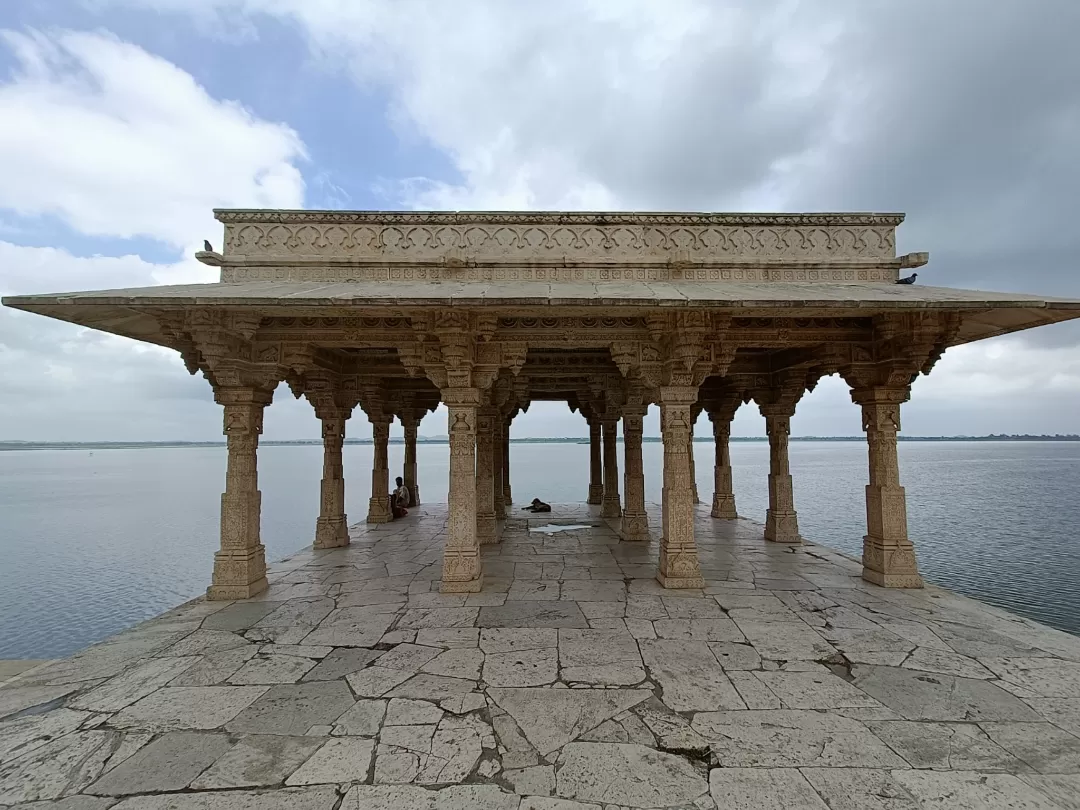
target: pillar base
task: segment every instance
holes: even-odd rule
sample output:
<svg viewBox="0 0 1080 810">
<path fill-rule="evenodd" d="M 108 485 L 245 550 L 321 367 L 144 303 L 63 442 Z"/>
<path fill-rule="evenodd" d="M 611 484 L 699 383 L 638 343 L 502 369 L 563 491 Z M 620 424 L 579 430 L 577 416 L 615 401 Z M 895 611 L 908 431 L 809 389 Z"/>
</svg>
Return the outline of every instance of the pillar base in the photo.
<svg viewBox="0 0 1080 810">
<path fill-rule="evenodd" d="M 228 601 L 251 598 L 267 589 L 268 583 L 265 574 L 264 547 L 260 544 L 254 548 L 246 551 L 216 553 L 211 586 L 207 590 L 207 599 L 211 601 Z"/>
<path fill-rule="evenodd" d="M 477 593 L 482 590 L 483 576 L 481 573 L 477 578 L 464 581 L 451 581 L 443 580 L 440 584 L 440 593 Z"/>
<path fill-rule="evenodd" d="M 478 515 L 476 521 L 476 531 L 478 542 L 482 545 L 489 545 L 498 543 L 497 520 L 494 514 L 491 515 Z"/>
<path fill-rule="evenodd" d="M 346 515 L 335 517 L 318 517 L 316 526 L 315 539 L 313 546 L 316 549 L 326 549 L 343 547 L 349 545 Z"/>
<path fill-rule="evenodd" d="M 881 587 L 894 588 L 921 588 L 925 585 L 918 571 L 914 550 L 910 545 L 905 546 L 893 545 L 884 546 L 880 541 L 876 542 L 865 536 L 864 541 L 862 578 Z"/>
<path fill-rule="evenodd" d="M 598 505 L 602 504 L 604 490 L 603 485 L 590 484 L 586 503 L 590 505 Z"/>
<path fill-rule="evenodd" d="M 701 504 L 698 487 L 695 484 L 692 489 L 692 494 L 693 504 L 697 505 Z"/>
<path fill-rule="evenodd" d="M 802 540 L 798 532 L 797 513 L 793 512 L 785 513 L 777 513 L 771 510 L 767 511 L 764 535 L 766 541 L 787 544 L 801 544 Z"/>
<path fill-rule="evenodd" d="M 647 515 L 637 515 L 624 513 L 620 530 L 620 539 L 624 541 L 633 542 L 647 542 L 649 539 L 649 534 L 648 519 Z"/>
<path fill-rule="evenodd" d="M 600 517 L 614 519 L 622 516 L 622 509 L 620 500 L 610 500 L 606 499 L 602 502 Z"/>
<path fill-rule="evenodd" d="M 406 487 L 410 493 L 410 500 L 409 507 L 415 507 L 420 505 L 420 500 L 418 486 L 414 484 L 410 486 L 407 483 Z"/>
<path fill-rule="evenodd" d="M 666 576 L 661 572 L 657 572 L 656 579 L 661 586 L 667 589 L 696 589 L 705 587 L 704 579 L 700 575 L 685 577 Z"/>
<path fill-rule="evenodd" d="M 724 495 L 714 494 L 710 515 L 714 518 L 721 519 L 737 519 L 738 516 L 733 495 Z"/>
<path fill-rule="evenodd" d="M 384 497 L 374 498 L 369 499 L 369 511 L 366 520 L 367 524 L 379 524 L 391 522 L 393 518 L 389 508 L 389 496 Z"/>
</svg>

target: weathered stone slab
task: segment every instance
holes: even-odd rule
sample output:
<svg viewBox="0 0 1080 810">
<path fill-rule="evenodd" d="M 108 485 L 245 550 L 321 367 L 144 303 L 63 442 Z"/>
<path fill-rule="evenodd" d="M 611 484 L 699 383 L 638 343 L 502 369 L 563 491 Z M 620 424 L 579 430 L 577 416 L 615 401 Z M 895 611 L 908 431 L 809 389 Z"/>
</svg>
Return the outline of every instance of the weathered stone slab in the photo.
<svg viewBox="0 0 1080 810">
<path fill-rule="evenodd" d="M 36 749 L 77 729 L 90 716 L 89 712 L 59 708 L 42 714 L 19 717 L 0 723 L 0 763 L 10 762 Z"/>
<path fill-rule="evenodd" d="M 387 700 L 367 700 L 361 699 L 335 721 L 332 733 L 336 736 L 349 735 L 371 737 L 377 735 L 385 715 Z"/>
<path fill-rule="evenodd" d="M 825 709 L 882 706 L 879 702 L 854 686 L 828 671 L 813 672 L 770 671 L 753 673 L 765 685 L 782 701 L 784 708 L 795 709 Z"/>
<path fill-rule="evenodd" d="M 356 694 L 365 697 L 379 697 L 385 694 L 391 689 L 412 677 L 410 672 L 382 667 L 376 664 L 360 671 L 348 675 L 346 679 L 349 685 Z"/>
<path fill-rule="evenodd" d="M 564 747 L 559 757 L 560 766 L 556 775 L 556 794 L 566 798 L 644 808 L 662 807 L 690 803 L 709 789 L 707 783 L 688 761 L 680 757 L 638 745 L 626 744 L 571 742 Z"/>
<path fill-rule="evenodd" d="M 253 658 L 245 663 L 240 669 L 229 678 L 228 682 L 235 685 L 282 684 L 294 683 L 315 666 L 316 662 L 308 658 L 277 654 Z"/>
<path fill-rule="evenodd" d="M 717 807 L 726 810 L 802 810 L 828 810 L 828 807 L 804 776 L 798 770 L 786 768 L 714 768 L 709 775 L 710 794 Z"/>
<path fill-rule="evenodd" d="M 146 746 L 88 787 L 85 792 L 95 795 L 125 795 L 177 791 L 184 789 L 201 773 L 233 746 L 227 735 L 202 732 L 172 732 L 164 735 Z"/>
<path fill-rule="evenodd" d="M 652 693 L 645 690 L 558 689 L 533 688 L 490 688 L 488 692 L 489 697 L 512 717 L 526 738 L 544 757 L 619 713 L 651 697 Z"/>
<path fill-rule="evenodd" d="M 643 722 L 665 750 L 690 753 L 699 756 L 707 754 L 709 749 L 708 741 L 697 732 L 692 729 L 689 721 L 672 710 L 655 698 L 651 698 L 634 707 L 633 711 Z"/>
<path fill-rule="evenodd" d="M 745 638 L 734 622 L 725 616 L 717 618 L 678 618 L 657 620 L 651 623 L 657 637 L 667 639 L 676 639 L 713 642 L 745 642 Z"/>
<path fill-rule="evenodd" d="M 484 628 L 516 628 L 523 627 L 546 628 L 588 628 L 588 623 L 575 602 L 515 602 L 507 601 L 504 605 L 478 608 L 479 614 L 476 620 L 477 626 Z"/>
<path fill-rule="evenodd" d="M 562 681 L 593 683 L 609 685 L 629 685 L 641 682 L 646 676 L 636 640 L 625 631 L 563 629 L 559 631 L 559 660 Z"/>
<path fill-rule="evenodd" d="M 479 680 L 482 665 L 485 657 L 482 651 L 477 648 L 454 648 L 445 650 L 421 667 L 421 671 L 430 674 L 474 680 Z"/>
<path fill-rule="evenodd" d="M 347 685 L 341 681 L 329 681 L 273 686 L 227 724 L 228 731 L 257 734 L 303 735 L 311 726 L 331 724 L 353 705 L 355 701 Z"/>
<path fill-rule="evenodd" d="M 877 722 L 871 721 L 866 724 L 875 735 L 906 760 L 912 767 L 948 770 L 967 770 L 1021 772 L 1029 770 L 1026 765 L 993 741 L 979 726 L 967 723 L 951 723 L 892 721 Z"/>
<path fill-rule="evenodd" d="M 191 788 L 199 790 L 216 790 L 234 788 L 280 785 L 318 749 L 323 740 L 317 738 L 268 735 L 250 735 L 241 739 L 212 765 L 191 783 Z"/>
<path fill-rule="evenodd" d="M 168 686 L 210 686 L 222 684 L 248 660 L 256 654 L 259 648 L 254 644 L 242 647 L 201 656 L 194 665 L 184 670 L 169 682 Z"/>
<path fill-rule="evenodd" d="M 517 795 L 505 792 L 493 785 L 453 785 L 434 791 L 413 785 L 362 785 L 352 787 L 343 800 L 340 810 L 517 810 L 520 799 Z"/>
<path fill-rule="evenodd" d="M 412 609 L 405 611 L 398 623 L 399 628 L 415 629 L 472 627 L 476 622 L 478 611 L 498 609 L 499 608 L 461 608 L 424 608 Z"/>
<path fill-rule="evenodd" d="M 555 648 L 558 644 L 558 630 L 554 628 L 515 628 L 511 629 L 497 628 L 483 629 L 479 642 L 480 649 L 487 655 L 532 649 Z"/>
<path fill-rule="evenodd" d="M 393 698 L 389 703 L 386 709 L 385 724 L 389 726 L 405 725 L 437 724 L 443 717 L 443 711 L 437 706 L 427 701 L 398 698 Z"/>
<path fill-rule="evenodd" d="M 504 771 L 503 777 L 514 789 L 517 794 L 536 797 L 549 796 L 555 791 L 555 771 L 553 766 L 536 766 L 515 770 Z"/>
<path fill-rule="evenodd" d="M 273 612 L 286 603 L 270 601 L 242 601 L 227 606 L 205 618 L 200 626 L 205 629 L 232 631 L 243 631 L 251 628 L 269 614 Z"/>
<path fill-rule="evenodd" d="M 418 630 L 416 636 L 416 644 L 451 648 L 464 647 L 477 647 L 479 643 L 480 629 L 473 627 L 463 628 L 426 628 Z"/>
<path fill-rule="evenodd" d="M 554 682 L 558 676 L 558 652 L 555 647 L 545 649 L 527 649 L 487 655 L 484 662 L 482 678 L 489 686 L 502 687 L 521 687 L 538 686 Z"/>
<path fill-rule="evenodd" d="M 1057 773 L 1080 773 L 1080 739 L 1049 723 L 1026 723 L 988 722 L 979 724 L 993 741 L 1039 772 L 1048 774 Z"/>
<path fill-rule="evenodd" d="M 727 671 L 738 670 L 754 670 L 761 668 L 761 658 L 757 651 L 748 644 L 720 642 L 715 642 L 708 645 L 713 654 L 723 669 Z"/>
<path fill-rule="evenodd" d="M 832 714 L 801 710 L 751 710 L 743 711 L 702 712 L 695 715 L 691 727 L 707 739 L 722 767 L 905 767 L 906 763 L 859 722 Z"/>
<path fill-rule="evenodd" d="M 1050 658 L 991 658 L 982 661 L 1000 679 L 1040 697 L 1058 697 L 1073 698 L 1080 697 L 1080 663 Z"/>
<path fill-rule="evenodd" d="M 737 620 L 736 624 L 749 641 L 763 658 L 778 660 L 820 660 L 835 654 L 836 650 L 815 631 L 803 623 L 750 621 Z"/>
<path fill-rule="evenodd" d="M 720 708 L 742 709 L 746 706 L 726 676 L 705 642 L 666 640 L 641 640 L 639 644 L 644 662 L 650 675 L 663 689 L 663 702 L 675 711 L 705 711 Z"/>
<path fill-rule="evenodd" d="M 75 685 L 37 685 L 33 686 L 8 686 L 0 690 L 0 719 L 16 714 L 30 708 L 48 703 L 76 691 L 79 687 Z"/>
<path fill-rule="evenodd" d="M 943 675 L 916 672 L 900 668 L 865 666 L 857 665 L 853 670 L 855 685 L 908 720 L 971 721 L 997 720 L 1036 721 L 1041 719 L 1038 714 L 1016 697 L 986 681 Z"/>
<path fill-rule="evenodd" d="M 370 647 L 378 642 L 393 622 L 394 617 L 393 613 L 372 613 L 362 618 L 354 620 L 326 621 L 315 628 L 296 643 L 302 643 L 308 645 L 322 645 L 334 647 Z"/>
<path fill-rule="evenodd" d="M 393 689 L 388 693 L 388 697 L 408 698 L 421 700 L 438 701 L 463 695 L 473 691 L 476 687 L 476 683 L 469 680 L 421 673 L 411 678 Z"/>
<path fill-rule="evenodd" d="M 620 603 L 626 601 L 626 587 L 624 582 L 616 580 L 568 580 L 562 583 L 561 598 L 566 600 L 590 603 L 599 602 L 611 602 Z"/>
<path fill-rule="evenodd" d="M 379 666 L 411 672 L 415 674 L 424 665 L 440 654 L 440 648 L 407 643 L 397 645 L 392 649 L 382 655 L 379 660 Z"/>
<path fill-rule="evenodd" d="M 241 636 L 231 632 L 220 630 L 197 630 L 169 647 L 161 653 L 162 656 L 177 657 L 184 657 L 201 655 L 248 646 L 251 642 Z"/>
<path fill-rule="evenodd" d="M 187 658 L 173 658 L 151 659 L 140 665 L 69 701 L 68 705 L 72 708 L 103 712 L 115 712 L 151 693 L 195 664 L 198 659 L 193 657 Z"/>
<path fill-rule="evenodd" d="M 923 810 L 923 806 L 919 805 L 903 786 L 896 781 L 889 770 L 862 768 L 815 768 L 800 769 L 803 775 L 826 801 L 831 810 Z M 954 806 L 947 803 L 940 805 L 941 810 L 950 809 Z"/>
<path fill-rule="evenodd" d="M 357 737 L 342 737 L 328 740 L 298 769 L 285 781 L 288 786 L 343 783 L 367 780 L 375 743 L 371 740 Z"/>
<path fill-rule="evenodd" d="M 302 681 L 323 681 L 334 680 L 349 675 L 366 667 L 382 655 L 382 651 L 358 647 L 334 650 L 303 676 Z"/>
<path fill-rule="evenodd" d="M 109 721 L 117 728 L 134 728 L 162 731 L 184 729 L 215 729 L 231 720 L 265 693 L 269 687 L 261 686 L 210 686 L 206 687 L 164 687 L 122 710 Z"/>
<path fill-rule="evenodd" d="M 57 799 L 82 790 L 97 777 L 118 743 L 118 734 L 102 731 L 81 731 L 68 734 L 33 750 L 16 760 L 0 765 L 0 805 L 15 805 L 26 802 Z"/>
<path fill-rule="evenodd" d="M 920 671 L 951 675 L 968 678 L 985 679 L 990 679 L 995 676 L 992 672 L 975 660 L 950 651 L 931 648 L 916 648 L 905 660 L 903 664 L 904 668 Z"/>
<path fill-rule="evenodd" d="M 208 792 L 152 796 L 139 796 L 126 799 L 114 806 L 120 810 L 332 810 L 339 800 L 335 788 L 331 786 L 280 789 L 274 790 Z M 358 810 L 358 806 L 354 804 L 350 810 Z"/>
<path fill-rule="evenodd" d="M 1015 776 L 1003 774 L 986 774 L 975 772 L 948 772 L 913 770 L 893 771 L 892 777 L 913 796 L 920 807 L 963 808 L 1015 808 L 1019 810 L 1060 810 L 1059 806 Z"/>
</svg>

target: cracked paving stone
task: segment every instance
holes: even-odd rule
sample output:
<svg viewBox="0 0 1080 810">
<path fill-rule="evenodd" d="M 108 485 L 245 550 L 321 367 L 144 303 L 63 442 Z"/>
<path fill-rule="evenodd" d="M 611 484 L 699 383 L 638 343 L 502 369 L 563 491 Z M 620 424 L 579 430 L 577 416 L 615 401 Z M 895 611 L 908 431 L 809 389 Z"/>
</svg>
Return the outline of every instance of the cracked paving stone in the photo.
<svg viewBox="0 0 1080 810">
<path fill-rule="evenodd" d="M 1049 658 L 1013 658 L 1011 659 L 985 659 L 981 661 L 1001 680 L 1024 689 L 1034 696 L 1043 697 L 1074 697 L 1080 694 L 1080 663 Z"/>
<path fill-rule="evenodd" d="M 418 608 L 406 610 L 398 622 L 398 628 L 410 629 L 472 627 L 477 618 L 478 611 L 498 608 L 462 608 Z"/>
<path fill-rule="evenodd" d="M 906 659 L 903 664 L 904 668 L 921 671 L 979 679 L 991 679 L 995 676 L 991 671 L 973 659 L 949 651 L 929 648 L 916 648 Z"/>
<path fill-rule="evenodd" d="M 416 643 L 421 645 L 452 648 L 458 648 L 477 647 L 479 643 L 480 629 L 473 627 L 465 627 L 461 628 L 426 628 L 418 630 L 416 636 Z"/>
<path fill-rule="evenodd" d="M 439 655 L 441 650 L 435 647 L 430 647 L 408 643 L 401 643 L 382 655 L 379 660 L 378 665 L 383 667 L 416 673 L 424 665 Z"/>
<path fill-rule="evenodd" d="M 479 608 L 479 615 L 476 620 L 477 626 L 484 628 L 588 628 L 587 621 L 575 602 L 558 601 L 554 602 L 512 602 L 508 600 L 504 605 Z"/>
<path fill-rule="evenodd" d="M 109 680 L 89 691 L 76 697 L 68 702 L 69 707 L 75 709 L 84 709 L 100 712 L 115 712 L 150 694 L 193 666 L 199 659 L 195 657 L 169 658 L 151 659 Z"/>
<path fill-rule="evenodd" d="M 1038 721 L 1042 719 L 1036 712 L 1016 697 L 995 685 L 986 681 L 896 668 L 857 665 L 852 670 L 855 685 L 908 720 L 975 721 L 1011 720 L 1016 721 Z"/>
<path fill-rule="evenodd" d="M 284 782 L 288 786 L 297 786 L 334 783 L 335 784 L 367 780 L 374 749 L 374 740 L 356 737 L 330 738 Z"/>
<path fill-rule="evenodd" d="M 645 677 L 642 659 L 636 640 L 625 631 L 589 630 L 564 629 L 559 631 L 559 659 L 562 680 L 568 682 L 582 682 L 618 685 L 631 685 L 641 682 Z"/>
<path fill-rule="evenodd" d="M 675 713 L 656 698 L 649 699 L 632 709 L 659 741 L 660 746 L 668 751 L 689 752 L 699 756 L 709 753 L 709 741 L 692 728 L 690 722 L 681 715 Z"/>
<path fill-rule="evenodd" d="M 118 742 L 119 734 L 103 731 L 73 732 L 50 742 L 15 760 L 0 765 L 0 806 L 41 800 L 56 799 L 82 790 L 96 778 L 113 752 Z"/>
<path fill-rule="evenodd" d="M 218 611 L 203 620 L 201 627 L 205 629 L 232 631 L 240 631 L 249 629 L 266 616 L 276 610 L 285 603 L 269 601 L 237 602 Z"/>
<path fill-rule="evenodd" d="M 22 806 L 28 810 L 106 810 L 117 802 L 117 798 L 109 797 L 95 797 L 81 794 L 54 801 L 40 801 Z"/>
<path fill-rule="evenodd" d="M 169 686 L 211 686 L 224 684 L 241 666 L 258 652 L 258 646 L 250 645 L 245 647 L 227 650 L 202 656 L 193 666 L 185 669 L 168 683 Z"/>
<path fill-rule="evenodd" d="M 412 676 L 410 672 L 382 667 L 376 664 L 360 671 L 347 675 L 346 680 L 355 693 L 363 697 L 380 697 L 396 686 L 406 681 Z"/>
<path fill-rule="evenodd" d="M 211 729 L 220 727 L 234 718 L 263 695 L 271 687 L 261 686 L 210 686 L 206 687 L 164 687 L 122 710 L 111 719 L 111 725 L 118 728 L 133 728 L 164 731 L 183 729 Z"/>
<path fill-rule="evenodd" d="M 702 711 L 719 708 L 738 709 L 746 708 L 744 703 L 705 642 L 666 640 L 640 640 L 641 654 L 652 678 L 663 690 L 663 702 L 676 711 Z"/>
<path fill-rule="evenodd" d="M 565 798 L 643 808 L 654 808 L 692 802 L 708 790 L 708 784 L 691 764 L 684 758 L 638 745 L 572 742 L 563 747 L 559 757 L 560 766 L 556 775 L 556 793 Z"/>
<path fill-rule="evenodd" d="M 726 671 L 753 670 L 759 669 L 761 665 L 761 657 L 754 648 L 748 644 L 721 642 L 711 642 L 708 646 L 721 666 Z"/>
<path fill-rule="evenodd" d="M 85 792 L 95 795 L 127 795 L 143 793 L 178 791 L 184 789 L 201 773 L 233 746 L 227 735 L 202 732 L 173 732 L 164 735 L 146 746 L 88 787 Z"/>
<path fill-rule="evenodd" d="M 722 767 L 878 767 L 901 768 L 907 764 L 858 721 L 814 711 L 802 710 L 750 710 L 742 711 L 700 712 L 693 717 L 692 728 L 706 738 Z"/>
<path fill-rule="evenodd" d="M 251 642 L 241 636 L 231 632 L 218 630 L 197 630 L 160 653 L 160 657 L 184 657 L 201 655 L 248 646 Z"/>
<path fill-rule="evenodd" d="M 0 690 L 0 718 L 7 718 L 30 708 L 51 702 L 78 690 L 78 685 L 36 685 L 34 686 L 8 686 Z"/>
<path fill-rule="evenodd" d="M 387 695 L 392 698 L 399 697 L 421 700 L 438 701 L 463 695 L 473 691 L 476 687 L 476 682 L 469 680 L 421 673 L 405 681 L 391 690 Z"/>
<path fill-rule="evenodd" d="M 242 711 L 226 725 L 227 731 L 257 734 L 300 735 L 313 725 L 329 725 L 353 706 L 355 701 L 347 685 L 341 681 L 327 681 L 273 686 L 263 695 Z"/>
<path fill-rule="evenodd" d="M 487 628 L 482 631 L 479 642 L 480 649 L 487 655 L 533 649 L 554 648 L 558 646 L 558 630 L 554 628 L 523 628 L 519 629 Z"/>
<path fill-rule="evenodd" d="M 483 652 L 476 647 L 468 648 L 454 648 L 443 651 L 436 657 L 422 666 L 421 671 L 425 673 L 474 680 L 479 680 L 481 668 L 485 657 Z"/>
<path fill-rule="evenodd" d="M 13 761 L 35 749 L 78 729 L 91 714 L 84 711 L 73 711 L 63 707 L 43 714 L 20 717 L 0 723 L 0 764 Z"/>
<path fill-rule="evenodd" d="M 546 756 L 626 709 L 652 697 L 652 692 L 645 690 L 597 689 L 507 688 L 490 688 L 487 693 L 495 703 L 512 717 L 529 743 L 534 746 L 541 755 Z"/>
<path fill-rule="evenodd" d="M 361 699 L 335 721 L 332 733 L 336 736 L 355 736 L 372 737 L 377 735 L 382 723 L 386 711 L 387 701 L 374 699 Z"/>
<path fill-rule="evenodd" d="M 1080 773 L 1080 739 L 1048 723 L 1027 723 L 985 722 L 980 725 L 993 741 L 1039 772 L 1044 774 L 1063 773 Z"/>
<path fill-rule="evenodd" d="M 922 810 L 904 787 L 894 779 L 891 772 L 886 770 L 863 768 L 802 768 L 801 772 L 832 810 Z M 953 810 L 953 805 L 943 804 L 940 808 Z"/>
<path fill-rule="evenodd" d="M 513 788 L 515 792 L 521 795 L 540 796 L 550 796 L 555 790 L 555 770 L 553 766 L 545 765 L 505 771 L 503 773 L 503 777 Z"/>
<path fill-rule="evenodd" d="M 1060 810 L 1059 806 L 1035 791 L 1029 785 L 1013 775 L 955 771 L 949 772 L 918 770 L 896 770 L 891 776 L 916 800 L 918 807 L 935 808 L 1016 808 L 1020 810 Z"/>
<path fill-rule="evenodd" d="M 315 738 L 266 735 L 250 735 L 241 739 L 209 768 L 201 773 L 190 785 L 193 790 L 216 790 L 234 788 L 266 786 L 280 784 L 311 756 L 320 746 L 321 740 Z"/>
<path fill-rule="evenodd" d="M 814 672 L 799 672 L 778 671 L 774 672 L 757 672 L 752 674 L 773 692 L 784 703 L 784 708 L 797 709 L 824 709 L 869 707 L 876 708 L 882 706 L 879 702 L 851 684 L 828 671 Z"/>
<path fill-rule="evenodd" d="M 383 655 L 383 651 L 358 647 L 335 649 L 324 658 L 312 669 L 303 676 L 302 681 L 329 681 L 350 675 L 363 669 Z"/>
<path fill-rule="evenodd" d="M 386 726 L 407 725 L 417 725 L 437 723 L 443 718 L 443 711 L 438 707 L 427 701 L 396 698 L 390 701 L 386 709 L 385 722 Z"/>
<path fill-rule="evenodd" d="M 801 810 L 829 810 L 827 806 L 808 780 L 796 769 L 782 768 L 715 768 L 708 774 L 711 797 L 718 807 L 728 810 L 787 810 L 792 807 Z"/>
<path fill-rule="evenodd" d="M 720 618 L 702 618 L 696 619 L 680 618 L 656 620 L 652 623 L 656 636 L 663 639 L 674 639 L 713 642 L 746 642 L 744 635 L 730 618 L 722 617 Z"/>
</svg>

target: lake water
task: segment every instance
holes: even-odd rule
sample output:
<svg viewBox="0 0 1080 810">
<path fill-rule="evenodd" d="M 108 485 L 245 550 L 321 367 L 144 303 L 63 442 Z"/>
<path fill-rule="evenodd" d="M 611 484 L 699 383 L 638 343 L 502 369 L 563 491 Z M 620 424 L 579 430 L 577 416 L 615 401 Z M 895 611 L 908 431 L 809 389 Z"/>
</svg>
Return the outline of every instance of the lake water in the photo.
<svg viewBox="0 0 1080 810">
<path fill-rule="evenodd" d="M 13 451 L 0 453 L 0 659 L 61 657 L 205 591 L 217 546 L 219 497 L 224 481 L 224 448 L 179 448 L 175 449 Z M 901 443 L 902 477 L 907 488 L 910 532 L 927 580 L 1078 634 L 1080 628 L 1080 443 Z M 792 442 L 791 463 L 801 530 L 808 539 L 858 555 L 864 530 L 865 445 L 860 442 Z M 282 558 L 310 542 L 318 509 L 321 447 L 293 446 L 260 449 L 260 487 L 263 493 L 263 537 L 269 561 Z M 517 444 L 512 445 L 511 479 L 517 500 L 582 501 L 587 493 L 588 446 L 584 444 Z M 763 521 L 767 502 L 768 449 L 766 443 L 733 443 L 732 455 L 737 503 L 741 515 Z M 352 522 L 364 519 L 370 485 L 371 446 L 346 446 L 347 509 Z M 418 450 L 420 495 L 427 502 L 445 501 L 448 470 L 447 445 L 420 445 Z M 662 447 L 644 444 L 647 499 L 660 501 Z M 696 445 L 697 476 L 702 500 L 711 500 L 713 447 L 703 442 Z M 403 446 L 391 445 L 391 470 L 401 469 Z"/>
</svg>

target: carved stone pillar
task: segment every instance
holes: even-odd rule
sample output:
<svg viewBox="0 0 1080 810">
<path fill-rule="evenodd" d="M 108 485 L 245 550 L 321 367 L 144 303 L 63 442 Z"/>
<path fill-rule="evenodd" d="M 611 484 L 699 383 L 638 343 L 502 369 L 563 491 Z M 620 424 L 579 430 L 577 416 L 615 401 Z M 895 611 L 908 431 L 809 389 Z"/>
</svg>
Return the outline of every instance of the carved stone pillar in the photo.
<svg viewBox="0 0 1080 810">
<path fill-rule="evenodd" d="M 689 464 L 693 503 L 696 505 L 701 503 L 699 493 L 696 475 L 694 431 L 696 420 L 692 412 L 692 418 L 689 435 L 687 451 Z"/>
<path fill-rule="evenodd" d="M 797 514 L 794 508 L 792 481 L 789 468 L 788 440 L 790 432 L 790 419 L 794 411 L 794 404 L 760 405 L 760 411 L 765 418 L 770 450 L 770 470 L 768 478 L 769 503 L 764 534 L 765 540 L 781 543 L 800 543 Z"/>
<path fill-rule="evenodd" d="M 711 513 L 713 518 L 732 519 L 738 518 L 732 486 L 732 472 L 730 462 L 730 447 L 731 415 L 718 411 L 709 411 L 709 417 L 713 424 L 715 451 L 714 480 L 714 492 Z"/>
<path fill-rule="evenodd" d="M 451 388 L 443 390 L 443 400 L 448 409 L 450 465 L 448 499 L 448 531 L 444 552 L 441 591 L 447 593 L 479 592 L 482 584 L 482 575 L 477 534 L 476 464 L 477 414 L 480 401 L 480 391 L 475 388 Z"/>
<path fill-rule="evenodd" d="M 493 461 L 494 444 L 493 439 L 497 415 L 493 406 L 483 406 L 478 409 L 476 424 L 476 465 L 475 480 L 476 502 L 476 533 L 479 544 L 494 544 L 497 540 L 494 498 Z"/>
<path fill-rule="evenodd" d="M 588 421 L 590 440 L 590 480 L 588 492 L 587 503 L 591 505 L 600 505 L 603 501 L 604 490 L 601 442 L 601 424 L 597 419 L 593 418 Z"/>
<path fill-rule="evenodd" d="M 272 402 L 272 390 L 242 387 L 218 387 L 215 391 L 215 400 L 224 407 L 224 433 L 227 438 L 227 465 L 225 490 L 221 499 L 220 549 L 215 555 L 212 582 L 206 593 L 209 600 L 226 600 L 247 599 L 267 589 L 265 554 L 260 536 L 261 494 L 258 488 L 257 471 L 257 454 L 258 438 L 262 431 L 264 407 Z"/>
<path fill-rule="evenodd" d="M 691 409 L 697 397 L 697 388 L 692 386 L 662 386 L 660 390 L 660 405 L 664 455 L 662 508 L 663 536 L 660 547 L 658 581 L 666 588 L 698 588 L 704 586 L 699 564 L 694 533 L 694 514 L 688 454 L 688 438 L 692 420 Z"/>
<path fill-rule="evenodd" d="M 406 415 L 401 419 L 403 428 L 404 446 L 403 482 L 409 494 L 409 507 L 419 506 L 420 502 L 417 479 L 417 440 L 419 420 L 414 415 Z"/>
<path fill-rule="evenodd" d="M 373 437 L 373 457 L 372 484 L 367 523 L 372 524 L 388 523 L 392 520 L 389 499 L 388 442 L 391 417 L 378 413 L 369 413 L 368 416 L 372 423 Z"/>
<path fill-rule="evenodd" d="M 608 417 L 601 421 L 603 447 L 604 491 L 601 509 L 601 517 L 608 518 L 618 518 L 621 514 L 621 507 L 618 480 L 617 435 L 618 419 Z"/>
<path fill-rule="evenodd" d="M 511 490 L 510 463 L 510 440 L 511 428 L 513 417 L 509 417 L 504 424 L 503 445 L 503 499 L 506 506 L 510 506 L 513 503 Z"/>
<path fill-rule="evenodd" d="M 345 504 L 345 490 L 343 474 L 342 451 L 348 415 L 343 408 L 328 412 L 321 409 L 318 413 L 322 426 L 324 458 L 320 497 L 320 514 L 317 520 L 314 549 L 326 549 L 347 546 L 349 542 Z"/>
<path fill-rule="evenodd" d="M 626 409 L 623 416 L 624 462 L 624 487 L 625 507 L 623 511 L 620 536 L 625 541 L 645 541 L 649 540 L 648 517 L 645 506 L 645 488 L 642 455 L 642 441 L 644 409 L 638 410 Z"/>
<path fill-rule="evenodd" d="M 888 388 L 866 388 L 852 390 L 852 400 L 862 408 L 863 428 L 867 435 L 869 462 L 869 483 L 866 487 L 867 534 L 864 538 L 863 555 L 863 578 L 879 586 L 900 588 L 920 588 L 923 583 L 918 571 L 914 548 L 908 537 L 905 489 L 900 485 L 897 449 L 897 433 L 900 428 L 900 403 L 907 399 L 908 389 Z"/>
<path fill-rule="evenodd" d="M 496 520 L 505 520 L 506 514 L 504 491 L 503 471 L 504 455 L 504 433 L 502 429 L 502 422 L 500 417 L 496 417 L 494 424 L 495 428 L 492 432 L 493 487 L 494 505 L 494 512 Z"/>
</svg>

